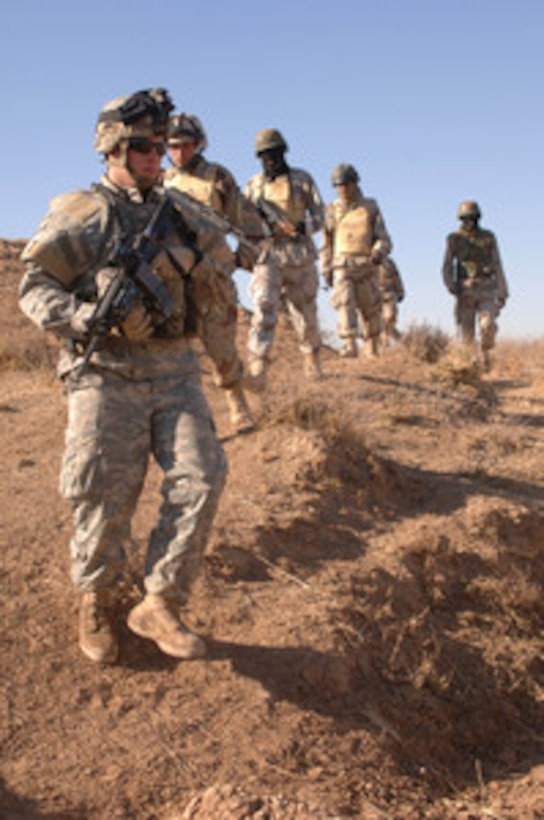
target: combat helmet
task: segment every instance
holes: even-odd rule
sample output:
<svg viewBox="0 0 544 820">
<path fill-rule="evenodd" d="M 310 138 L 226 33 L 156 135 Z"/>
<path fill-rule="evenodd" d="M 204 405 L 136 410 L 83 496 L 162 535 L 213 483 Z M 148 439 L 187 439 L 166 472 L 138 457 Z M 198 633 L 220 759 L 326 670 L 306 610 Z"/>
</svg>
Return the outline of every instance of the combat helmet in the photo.
<svg viewBox="0 0 544 820">
<path fill-rule="evenodd" d="M 481 218 L 481 213 L 480 209 L 478 205 L 475 201 L 463 201 L 459 206 L 457 215 L 459 219 L 468 218 L 473 218 L 477 220 Z"/>
<path fill-rule="evenodd" d="M 333 186 L 341 185 L 350 182 L 358 183 L 359 179 L 359 174 L 352 164 L 342 163 L 337 166 L 334 169 L 331 176 L 331 182 Z"/>
<path fill-rule="evenodd" d="M 100 113 L 96 125 L 94 147 L 99 153 L 108 154 L 124 140 L 132 138 L 148 138 L 154 136 L 166 135 L 169 114 L 173 110 L 174 106 L 167 91 L 162 88 L 154 88 L 140 91 L 128 96 L 117 98 L 107 103 Z"/>
<path fill-rule="evenodd" d="M 283 136 L 279 130 L 272 128 L 267 128 L 258 132 L 255 139 L 255 153 L 257 156 L 266 151 L 276 149 L 280 149 L 283 151 L 288 151 L 288 146 Z"/>
<path fill-rule="evenodd" d="M 200 120 L 196 115 L 188 113 L 180 113 L 170 117 L 167 133 L 167 139 L 168 145 L 174 147 L 187 142 L 194 142 L 197 146 L 196 150 L 199 152 L 205 151 L 208 145 L 207 135 Z"/>
</svg>

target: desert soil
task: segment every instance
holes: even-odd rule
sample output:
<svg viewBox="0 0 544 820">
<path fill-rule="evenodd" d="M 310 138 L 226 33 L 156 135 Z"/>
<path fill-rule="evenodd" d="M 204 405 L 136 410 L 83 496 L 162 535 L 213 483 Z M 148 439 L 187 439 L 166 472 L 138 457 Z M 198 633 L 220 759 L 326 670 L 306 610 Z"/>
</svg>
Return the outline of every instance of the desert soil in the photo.
<svg viewBox="0 0 544 820">
<path fill-rule="evenodd" d="M 122 650 L 118 665 L 103 668 L 88 661 L 77 647 L 77 597 L 69 579 L 70 510 L 56 492 L 65 423 L 65 400 L 54 374 L 56 345 L 27 321 L 16 308 L 20 243 L 0 240 L 0 312 L 1 577 L 0 816 L 6 818 L 177 820 L 308 820 L 316 818 L 544 819 L 544 341 L 500 342 L 493 370 L 484 376 L 462 362 L 452 346 L 435 357 L 429 328 L 376 359 L 341 360 L 330 348 L 323 351 L 323 381 L 305 382 L 290 326 L 281 320 L 267 393 L 249 398 L 260 425 L 251 434 L 232 436 L 223 395 L 211 382 L 209 360 L 200 352 L 203 381 L 229 461 L 230 474 L 186 619 L 209 641 L 209 655 L 204 661 L 177 662 L 129 632 L 123 621 L 139 595 L 146 539 L 158 512 L 160 476 L 153 464 L 137 511 L 126 575 L 117 600 Z M 248 317 L 240 313 L 240 349 L 244 350 Z"/>
</svg>

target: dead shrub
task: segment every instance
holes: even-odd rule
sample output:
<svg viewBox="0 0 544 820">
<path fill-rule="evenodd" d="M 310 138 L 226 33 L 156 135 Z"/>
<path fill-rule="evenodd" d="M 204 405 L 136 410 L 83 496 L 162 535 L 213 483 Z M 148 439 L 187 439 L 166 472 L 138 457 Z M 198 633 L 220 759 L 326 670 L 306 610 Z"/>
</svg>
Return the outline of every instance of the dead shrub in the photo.
<svg viewBox="0 0 544 820">
<path fill-rule="evenodd" d="M 438 362 L 448 349 L 449 343 L 449 336 L 439 328 L 433 327 L 426 323 L 412 323 L 402 337 L 401 343 L 412 356 L 420 361 L 432 364 Z"/>
</svg>

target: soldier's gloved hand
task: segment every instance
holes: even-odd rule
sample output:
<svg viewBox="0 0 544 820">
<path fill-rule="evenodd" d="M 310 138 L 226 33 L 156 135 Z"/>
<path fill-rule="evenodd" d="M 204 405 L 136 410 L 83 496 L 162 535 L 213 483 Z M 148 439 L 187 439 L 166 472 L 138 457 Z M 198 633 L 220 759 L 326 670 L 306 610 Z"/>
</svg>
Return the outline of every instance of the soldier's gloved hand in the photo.
<svg viewBox="0 0 544 820">
<path fill-rule="evenodd" d="M 298 235 L 305 236 L 306 234 L 306 224 L 304 220 L 299 220 L 295 225 L 296 232 Z"/>
<path fill-rule="evenodd" d="M 112 282 L 115 277 L 119 275 L 119 269 L 113 266 L 109 266 L 101 269 L 97 272 L 95 278 L 97 293 L 99 298 L 104 295 L 108 287 Z"/>
<path fill-rule="evenodd" d="M 498 306 L 501 310 L 505 305 L 506 301 L 506 297 L 503 296 L 498 298 Z"/>
<path fill-rule="evenodd" d="M 74 333 L 74 338 L 81 340 L 85 339 L 86 336 L 89 331 L 89 324 L 97 306 L 93 303 L 87 302 L 82 302 L 75 312 L 70 321 L 70 325 Z"/>
<path fill-rule="evenodd" d="M 298 235 L 296 226 L 291 222 L 287 220 L 278 220 L 275 226 L 280 235 L 290 236 L 290 237 L 294 238 Z"/>
<path fill-rule="evenodd" d="M 138 342 L 143 342 L 150 338 L 153 334 L 154 330 L 150 314 L 146 310 L 143 305 L 136 305 L 127 316 L 120 324 L 124 336 L 131 341 Z"/>
<path fill-rule="evenodd" d="M 380 250 L 374 248 L 371 252 L 371 261 L 376 265 L 380 265 L 383 260 L 383 256 Z"/>
</svg>

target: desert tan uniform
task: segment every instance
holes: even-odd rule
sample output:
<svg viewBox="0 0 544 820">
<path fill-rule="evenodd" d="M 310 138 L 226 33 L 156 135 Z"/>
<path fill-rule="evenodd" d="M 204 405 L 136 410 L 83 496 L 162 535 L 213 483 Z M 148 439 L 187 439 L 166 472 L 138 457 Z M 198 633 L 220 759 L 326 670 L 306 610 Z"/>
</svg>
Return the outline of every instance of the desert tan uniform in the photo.
<svg viewBox="0 0 544 820">
<path fill-rule="evenodd" d="M 324 206 L 317 187 L 310 174 L 300 169 L 290 168 L 288 172 L 269 182 L 261 172 L 251 178 L 243 191 L 250 201 L 257 204 L 261 199 L 272 205 L 281 218 L 292 223 L 305 222 L 306 233 L 295 238 L 287 236 L 270 224 L 273 236 L 264 243 L 262 252 L 255 266 L 249 291 L 254 306 L 248 342 L 248 354 L 250 359 L 267 359 L 272 347 L 282 298 L 285 300 L 302 353 L 306 355 L 316 353 L 321 344 L 317 310 L 318 279 L 316 265 L 316 250 L 311 234 L 323 228 Z"/>
<path fill-rule="evenodd" d="M 103 271 L 122 232 L 136 234 L 144 228 L 164 195 L 163 189 L 152 189 L 144 200 L 139 190 L 117 188 L 104 177 L 100 187 L 58 196 L 23 254 L 26 270 L 20 286 L 20 307 L 39 327 L 53 332 L 65 342 L 58 367 L 68 395 L 68 422 L 60 482 L 61 493 L 72 503 L 75 531 L 71 544 L 72 581 L 84 592 L 112 587 L 121 575 L 130 534 L 130 523 L 144 481 L 150 454 L 164 471 L 160 517 L 151 534 L 146 558 L 145 591 L 184 601 L 198 568 L 226 475 L 226 460 L 214 430 L 211 414 L 200 387 L 197 362 L 186 337 L 189 304 L 185 282 L 175 261 L 187 238 L 174 226 L 162 242 L 165 249 L 153 262 L 154 271 L 165 281 L 176 311 L 146 342 L 131 341 L 115 330 L 106 335 L 92 357 L 87 371 L 77 379 L 76 374 Z M 202 256 L 191 273 L 191 298 L 204 314 L 213 307 L 219 277 L 223 277 L 222 237 L 205 224 L 197 224 L 191 216 L 185 219 Z"/>
<path fill-rule="evenodd" d="M 338 334 L 342 339 L 356 338 L 358 334 L 358 311 L 360 312 L 363 338 L 377 343 L 381 328 L 381 297 L 378 278 L 378 266 L 372 262 L 372 254 L 377 252 L 384 257 L 391 251 L 392 244 L 376 200 L 364 197 L 359 189 L 355 201 L 345 204 L 339 199 L 327 206 L 323 241 L 320 253 L 322 271 L 326 279 L 333 282 L 332 306 L 338 311 Z"/>
<path fill-rule="evenodd" d="M 399 272 L 395 263 L 390 257 L 386 257 L 383 262 L 379 267 L 379 283 L 382 305 L 382 343 L 385 348 L 392 341 L 400 338 L 400 334 L 397 328 L 398 310 L 398 303 L 404 299 L 405 293 L 404 286 Z"/>
<path fill-rule="evenodd" d="M 231 224 L 241 230 L 250 239 L 257 243 L 264 237 L 264 228 L 257 212 L 243 196 L 230 172 L 221 165 L 207 161 L 204 157 L 197 155 L 187 168 L 182 169 L 172 166 L 164 173 L 164 187 L 178 190 L 226 217 Z M 225 240 L 225 298 L 223 302 L 214 304 L 213 315 L 208 312 L 207 321 L 200 324 L 198 330 L 208 354 L 214 363 L 216 371 L 216 383 L 221 387 L 232 388 L 242 380 L 243 368 L 236 344 L 238 298 L 235 284 L 231 277 L 236 267 L 252 268 L 258 253 L 251 254 L 249 244 L 240 244 L 234 256 Z"/>
<path fill-rule="evenodd" d="M 460 329 L 463 343 L 472 346 L 475 342 L 475 323 L 478 315 L 481 348 L 485 353 L 494 347 L 497 330 L 496 318 L 508 297 L 508 288 L 500 257 L 497 240 L 492 232 L 478 227 L 475 231 L 467 231 L 462 228 L 448 236 L 442 271 L 443 280 L 449 292 L 456 297 L 455 317 Z"/>
</svg>

